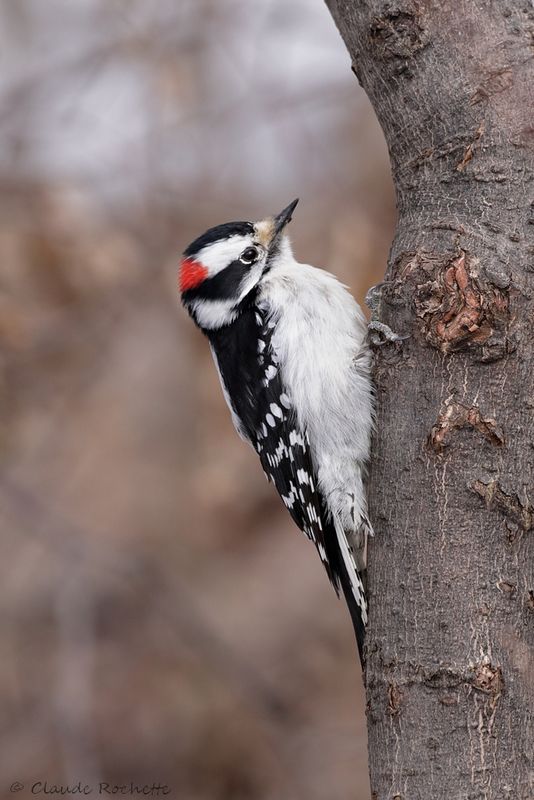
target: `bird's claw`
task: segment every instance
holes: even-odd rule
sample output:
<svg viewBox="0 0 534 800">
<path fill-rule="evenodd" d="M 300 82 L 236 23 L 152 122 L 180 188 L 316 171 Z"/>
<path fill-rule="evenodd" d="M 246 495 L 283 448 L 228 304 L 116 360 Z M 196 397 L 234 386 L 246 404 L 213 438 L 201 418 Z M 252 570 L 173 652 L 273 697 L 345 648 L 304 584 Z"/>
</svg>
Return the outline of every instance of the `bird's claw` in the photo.
<svg viewBox="0 0 534 800">
<path fill-rule="evenodd" d="M 402 336 L 396 333 L 386 324 L 376 320 L 372 320 L 368 326 L 369 339 L 372 345 L 377 346 L 381 346 L 387 343 L 400 343 L 409 338 L 409 335 Z"/>
</svg>

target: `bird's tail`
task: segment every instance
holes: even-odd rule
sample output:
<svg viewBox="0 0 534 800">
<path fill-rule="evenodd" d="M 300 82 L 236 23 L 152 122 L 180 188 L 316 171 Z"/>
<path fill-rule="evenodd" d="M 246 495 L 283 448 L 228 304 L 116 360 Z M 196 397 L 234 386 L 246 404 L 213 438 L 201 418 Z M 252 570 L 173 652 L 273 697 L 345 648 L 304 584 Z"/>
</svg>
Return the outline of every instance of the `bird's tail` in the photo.
<svg viewBox="0 0 534 800">
<path fill-rule="evenodd" d="M 333 571 L 342 590 L 350 613 L 355 633 L 362 669 L 365 663 L 364 652 L 365 631 L 367 622 L 367 604 L 364 585 L 365 577 L 365 571 L 362 564 L 357 564 L 356 557 L 349 544 L 346 534 L 340 521 L 333 519 L 331 529 L 333 536 L 327 537 L 330 546 L 328 555 Z"/>
<path fill-rule="evenodd" d="M 366 629 L 367 613 L 365 595 L 361 594 L 363 606 L 358 603 L 356 599 L 352 584 L 344 564 L 340 563 L 339 578 L 341 586 L 350 614 L 355 634 L 362 670 L 365 666 L 365 661 L 364 648 Z"/>
</svg>

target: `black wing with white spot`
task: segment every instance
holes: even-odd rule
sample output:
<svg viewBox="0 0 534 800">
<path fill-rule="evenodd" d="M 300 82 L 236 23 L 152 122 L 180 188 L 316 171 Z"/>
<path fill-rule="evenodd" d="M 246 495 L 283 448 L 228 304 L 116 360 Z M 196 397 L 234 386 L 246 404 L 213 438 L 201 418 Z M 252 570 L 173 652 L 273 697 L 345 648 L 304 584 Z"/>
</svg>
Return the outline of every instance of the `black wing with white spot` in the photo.
<svg viewBox="0 0 534 800">
<path fill-rule="evenodd" d="M 278 361 L 271 344 L 273 323 L 265 320 L 262 312 L 250 302 L 232 325 L 207 332 L 218 367 L 225 396 L 230 406 L 238 433 L 250 442 L 258 454 L 267 477 L 273 482 L 296 524 L 314 543 L 331 582 L 337 593 L 342 589 L 349 607 L 362 660 L 366 617 L 366 605 L 362 582 L 348 547 L 344 532 L 337 529 L 319 489 L 307 434 L 298 423 L 289 392 L 282 382 Z"/>
<path fill-rule="evenodd" d="M 277 356 L 271 345 L 272 322 L 265 324 L 261 312 L 257 312 L 256 320 L 258 327 L 258 362 L 262 371 L 261 386 L 256 400 L 259 416 L 254 443 L 266 475 L 274 484 L 296 524 L 315 545 L 336 592 L 339 588 L 339 582 L 329 558 L 329 546 L 327 535 L 330 528 L 324 502 L 317 485 L 317 479 L 311 456 L 307 433 L 300 428 L 287 390 L 282 383 Z"/>
</svg>

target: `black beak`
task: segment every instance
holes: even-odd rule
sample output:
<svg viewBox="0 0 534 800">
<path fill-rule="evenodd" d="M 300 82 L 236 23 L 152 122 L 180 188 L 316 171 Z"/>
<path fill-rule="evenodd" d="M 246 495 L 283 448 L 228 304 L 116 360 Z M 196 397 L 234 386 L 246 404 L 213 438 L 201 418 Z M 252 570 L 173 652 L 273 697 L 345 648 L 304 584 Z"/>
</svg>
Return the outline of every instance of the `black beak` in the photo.
<svg viewBox="0 0 534 800">
<path fill-rule="evenodd" d="M 299 201 L 299 199 L 297 198 L 285 208 L 276 216 L 274 218 L 274 227 L 273 238 L 277 237 L 289 222 L 291 221 L 293 212 Z"/>
</svg>

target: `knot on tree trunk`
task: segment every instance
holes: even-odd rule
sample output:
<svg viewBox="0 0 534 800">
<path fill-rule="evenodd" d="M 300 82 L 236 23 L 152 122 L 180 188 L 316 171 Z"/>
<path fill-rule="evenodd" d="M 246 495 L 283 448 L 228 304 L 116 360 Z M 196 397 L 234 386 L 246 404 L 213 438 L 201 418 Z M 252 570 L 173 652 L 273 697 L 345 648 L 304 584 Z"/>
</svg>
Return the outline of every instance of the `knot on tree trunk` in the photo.
<svg viewBox="0 0 534 800">
<path fill-rule="evenodd" d="M 396 265 L 394 281 L 388 284 L 384 300 L 398 300 L 400 295 L 407 305 L 411 306 L 420 324 L 420 329 L 427 342 L 444 353 L 472 349 L 477 360 L 485 362 L 497 360 L 513 349 L 512 342 L 506 335 L 510 318 L 508 293 L 501 280 L 499 288 L 493 281 L 489 273 L 482 277 L 478 259 L 462 249 L 454 253 L 433 253 L 422 251 L 402 255 Z"/>
<path fill-rule="evenodd" d="M 429 40 L 428 32 L 425 26 L 421 9 L 417 3 L 409 1 L 402 2 L 386 2 L 378 15 L 373 17 L 369 29 L 371 43 L 378 58 L 385 61 L 404 61 L 425 47 Z"/>
<path fill-rule="evenodd" d="M 453 431 L 468 428 L 478 432 L 492 444 L 501 446 L 504 442 L 504 435 L 494 418 L 484 418 L 477 406 L 469 407 L 448 399 L 442 408 L 429 436 L 429 445 L 436 453 L 441 453 L 448 444 L 450 436 Z"/>
</svg>

